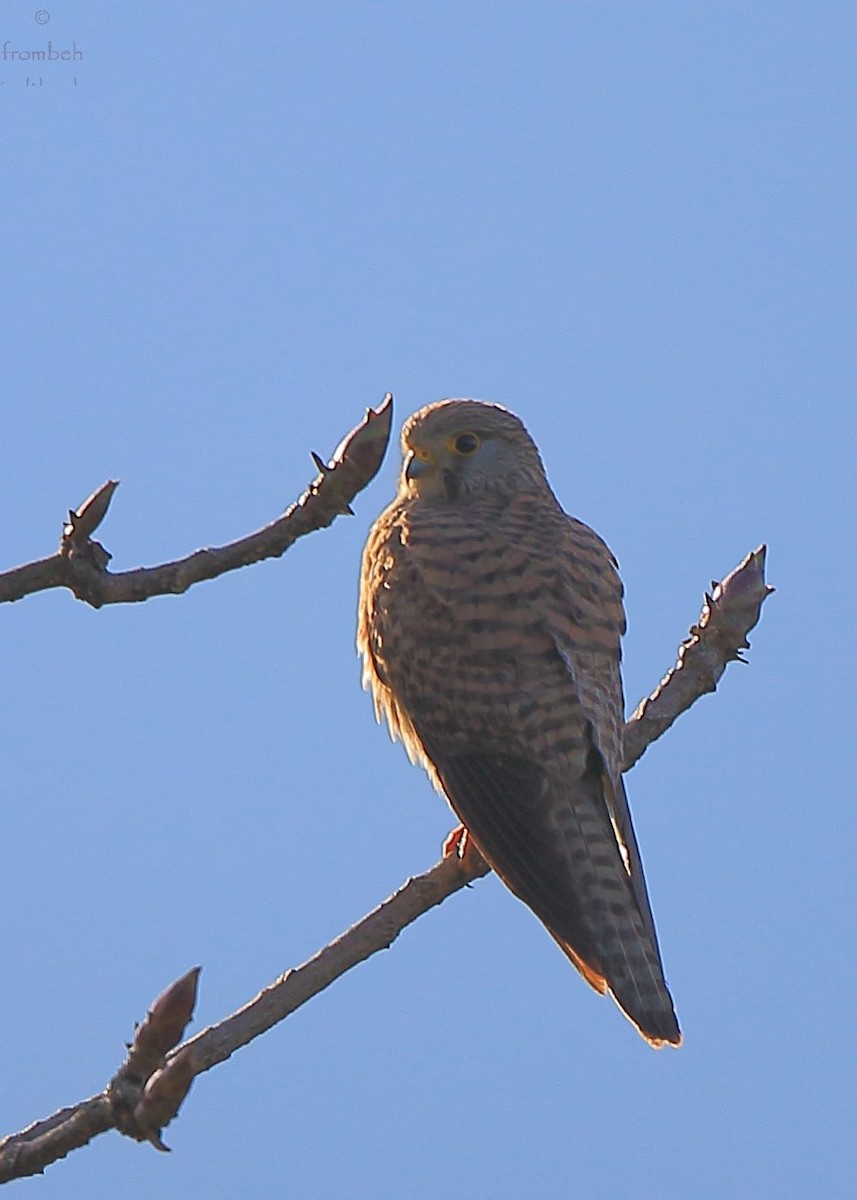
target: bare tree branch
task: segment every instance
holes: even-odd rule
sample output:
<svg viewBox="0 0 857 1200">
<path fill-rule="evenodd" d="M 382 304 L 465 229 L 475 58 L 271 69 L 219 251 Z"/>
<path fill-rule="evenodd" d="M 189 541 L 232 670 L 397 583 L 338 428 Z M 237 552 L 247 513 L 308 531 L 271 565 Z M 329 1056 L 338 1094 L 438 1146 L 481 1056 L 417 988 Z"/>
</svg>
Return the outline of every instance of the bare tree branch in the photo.
<svg viewBox="0 0 857 1200">
<path fill-rule="evenodd" d="M 169 1064 L 164 1057 L 178 1042 L 191 1018 L 195 1006 L 200 968 L 193 968 L 168 987 L 154 1002 L 144 1021 L 137 1027 L 125 1061 L 103 1092 L 78 1104 L 58 1111 L 44 1120 L 36 1122 L 17 1134 L 0 1141 L 0 1183 L 43 1172 L 44 1167 L 86 1144 L 99 1134 L 115 1128 L 136 1140 L 149 1140 L 158 1150 L 168 1149 L 160 1139 L 160 1131 L 176 1114 L 190 1087 L 194 1073 L 189 1070 L 189 1056 L 178 1051 Z"/>
<path fill-rule="evenodd" d="M 651 743 L 661 736 L 680 715 L 703 695 L 714 691 L 728 664 L 733 661 L 745 662 L 741 652 L 749 648 L 748 633 L 758 622 L 763 602 L 775 589 L 765 583 L 765 565 L 767 548 L 764 544 L 748 555 L 720 582 L 712 581 L 710 594 L 706 592 L 699 621 L 690 628 L 688 637 L 679 647 L 677 660 L 651 694 L 640 702 L 624 729 L 624 755 L 623 770 L 627 771 L 636 763 Z"/>
<path fill-rule="evenodd" d="M 239 1010 L 180 1045 L 176 1045 L 195 1005 L 198 971 L 196 967 L 165 990 L 137 1030 L 127 1058 L 104 1091 L 0 1141 L 0 1183 L 41 1172 L 48 1165 L 110 1128 L 166 1150 L 160 1133 L 177 1112 L 195 1076 L 228 1059 L 239 1048 L 264 1033 L 357 964 L 390 945 L 410 923 L 489 870 L 465 839 L 452 838 L 447 843 L 451 850 L 431 869 L 407 882 L 377 908 L 299 967 L 286 972 Z M 625 726 L 625 771 L 699 697 L 714 690 L 727 665 L 748 648 L 747 635 L 758 621 L 763 600 L 774 590 L 764 583 L 765 546 L 750 554 L 706 596 L 701 617 L 679 649 L 678 660 L 651 695 L 640 704 Z"/>
<path fill-rule="evenodd" d="M 199 550 L 185 558 L 153 567 L 112 574 L 106 568 L 112 555 L 90 536 L 105 517 L 118 482 L 110 480 L 99 488 L 76 510 L 69 513 L 58 553 L 0 574 L 0 601 L 14 601 L 37 591 L 60 587 L 69 588 L 77 598 L 97 608 L 106 604 L 142 601 L 156 595 L 184 593 L 193 584 L 271 557 L 279 557 L 300 537 L 330 525 L 338 515 L 351 513 L 350 503 L 379 470 L 389 441 L 392 419 L 392 395 L 388 393 L 377 410 L 368 409 L 362 423 L 343 439 L 329 464 L 312 454 L 320 475 L 281 517 L 256 532 L 224 546 Z"/>
</svg>

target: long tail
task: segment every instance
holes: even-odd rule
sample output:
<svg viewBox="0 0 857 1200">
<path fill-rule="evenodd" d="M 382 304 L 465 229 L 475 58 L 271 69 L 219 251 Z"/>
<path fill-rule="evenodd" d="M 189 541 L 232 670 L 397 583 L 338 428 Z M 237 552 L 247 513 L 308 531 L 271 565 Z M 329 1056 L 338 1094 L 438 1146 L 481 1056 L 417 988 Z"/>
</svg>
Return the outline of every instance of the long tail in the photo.
<svg viewBox="0 0 857 1200">
<path fill-rule="evenodd" d="M 626 865 L 614 829 L 606 818 L 601 774 L 588 770 L 563 802 L 558 800 L 553 809 L 553 821 L 577 895 L 577 908 L 586 936 L 570 939 L 563 925 L 547 920 L 548 929 L 583 976 L 598 992 L 608 990 L 622 1011 L 652 1046 L 681 1045 L 681 1035 L 673 1004 L 665 979 L 635 839 Z"/>
<path fill-rule="evenodd" d="M 475 753 L 433 758 L 445 794 L 487 861 L 510 889 L 533 910 L 589 984 L 602 993 L 609 990 L 623 1012 L 652 1046 L 679 1045 L 682 1037 L 664 977 L 635 842 L 626 864 L 606 805 L 600 773 L 589 769 L 571 785 L 551 782 L 537 763 L 509 756 Z"/>
</svg>

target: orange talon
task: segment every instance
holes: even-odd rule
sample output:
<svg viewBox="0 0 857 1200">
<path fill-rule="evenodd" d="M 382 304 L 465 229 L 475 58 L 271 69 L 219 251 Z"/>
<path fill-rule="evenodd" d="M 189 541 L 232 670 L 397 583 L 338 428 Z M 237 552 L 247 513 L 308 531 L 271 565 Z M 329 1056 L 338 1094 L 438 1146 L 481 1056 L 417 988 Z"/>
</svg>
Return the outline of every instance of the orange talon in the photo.
<svg viewBox="0 0 857 1200">
<path fill-rule="evenodd" d="M 442 852 L 443 859 L 455 856 L 463 868 L 476 877 L 487 872 L 489 868 L 482 855 L 468 831 L 463 825 L 459 825 L 447 836 L 443 843 Z"/>
<path fill-rule="evenodd" d="M 471 840 L 467 830 L 463 825 L 459 825 L 445 837 L 442 847 L 442 855 L 443 859 L 453 856 L 463 860 Z"/>
</svg>

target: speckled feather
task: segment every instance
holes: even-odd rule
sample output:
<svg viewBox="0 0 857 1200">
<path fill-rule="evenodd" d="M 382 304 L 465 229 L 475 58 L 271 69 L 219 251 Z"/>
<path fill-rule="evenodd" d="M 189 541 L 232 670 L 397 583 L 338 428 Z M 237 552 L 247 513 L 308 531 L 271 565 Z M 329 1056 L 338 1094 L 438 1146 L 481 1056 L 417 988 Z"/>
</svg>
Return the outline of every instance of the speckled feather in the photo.
<svg viewBox="0 0 857 1200">
<path fill-rule="evenodd" d="M 609 990 L 623 1011 L 652 1045 L 681 1042 L 679 1030 L 664 978 L 647 893 L 621 777 L 623 704 L 619 642 L 625 627 L 621 585 L 614 558 L 598 534 L 562 511 L 547 482 L 538 452 L 519 418 L 501 408 L 475 401 L 453 400 L 431 405 L 412 416 L 402 431 L 406 462 L 397 498 L 374 524 L 364 551 L 357 640 L 377 714 L 428 772 L 499 877 L 533 910 L 588 982 L 599 991 Z M 464 455 L 453 448 L 462 433 L 478 441 L 478 451 Z"/>
</svg>

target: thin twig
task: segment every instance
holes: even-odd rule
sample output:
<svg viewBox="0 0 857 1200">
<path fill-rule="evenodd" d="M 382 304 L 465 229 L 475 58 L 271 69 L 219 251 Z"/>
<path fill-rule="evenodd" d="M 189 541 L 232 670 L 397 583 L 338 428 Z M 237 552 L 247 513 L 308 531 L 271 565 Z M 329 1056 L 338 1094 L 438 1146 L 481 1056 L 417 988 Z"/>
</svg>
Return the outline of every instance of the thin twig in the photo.
<svg viewBox="0 0 857 1200">
<path fill-rule="evenodd" d="M 57 553 L 0 574 L 0 601 L 14 601 L 41 590 L 64 587 L 95 608 L 108 604 L 143 601 L 157 595 L 184 593 L 193 584 L 271 557 L 281 556 L 298 538 L 330 525 L 337 516 L 351 513 L 350 503 L 379 470 L 389 441 L 392 419 L 392 396 L 388 393 L 377 410 L 368 408 L 363 422 L 342 440 L 329 464 L 312 454 L 320 474 L 292 506 L 277 520 L 241 539 L 220 547 L 201 549 L 183 559 L 113 574 L 106 569 L 112 555 L 90 536 L 105 517 L 118 481 L 111 480 L 100 487 L 76 510 L 70 512 Z"/>
<path fill-rule="evenodd" d="M 706 592 L 699 621 L 690 628 L 688 637 L 679 647 L 677 660 L 652 693 L 641 701 L 625 726 L 623 770 L 627 771 L 637 762 L 649 745 L 660 737 L 681 714 L 703 695 L 714 691 L 728 664 L 733 661 L 745 662 L 742 652 L 750 647 L 746 636 L 758 622 L 763 602 L 775 589 L 765 583 L 766 546 L 749 553 L 721 582 L 712 581 L 710 594 Z"/>
</svg>

